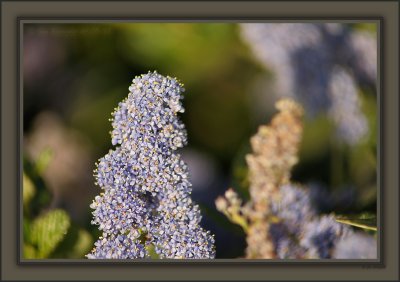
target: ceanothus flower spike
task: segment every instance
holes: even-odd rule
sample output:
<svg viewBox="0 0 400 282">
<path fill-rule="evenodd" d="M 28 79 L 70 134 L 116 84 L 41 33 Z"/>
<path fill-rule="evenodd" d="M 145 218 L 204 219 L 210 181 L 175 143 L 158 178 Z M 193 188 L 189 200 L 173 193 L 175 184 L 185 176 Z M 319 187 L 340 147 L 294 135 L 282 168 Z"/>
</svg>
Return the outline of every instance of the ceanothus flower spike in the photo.
<svg viewBox="0 0 400 282">
<path fill-rule="evenodd" d="M 215 257 L 214 236 L 200 226 L 201 217 L 199 207 L 193 203 L 190 197 L 191 187 L 188 177 L 188 168 L 176 150 L 187 144 L 187 136 L 184 125 L 176 115 L 184 110 L 181 103 L 183 86 L 175 79 L 152 72 L 134 78 L 127 98 L 120 103 L 112 115 L 112 144 L 118 146 L 98 161 L 95 176 L 98 184 L 104 192 L 96 196 L 91 206 L 94 217 L 92 221 L 103 233 L 87 258 L 107 258 L 126 259 L 149 258 L 151 249 L 160 258 L 194 258 L 207 259 Z"/>
</svg>

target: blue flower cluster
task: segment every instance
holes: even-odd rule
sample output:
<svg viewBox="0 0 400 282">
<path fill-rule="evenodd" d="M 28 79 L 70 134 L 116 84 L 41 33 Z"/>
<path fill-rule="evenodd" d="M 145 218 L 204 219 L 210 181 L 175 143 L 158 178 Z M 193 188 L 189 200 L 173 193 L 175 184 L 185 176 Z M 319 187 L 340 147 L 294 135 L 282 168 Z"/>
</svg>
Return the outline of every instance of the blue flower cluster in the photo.
<svg viewBox="0 0 400 282">
<path fill-rule="evenodd" d="M 338 223 L 333 216 L 329 215 L 318 216 L 312 205 L 309 191 L 296 186 L 292 184 L 282 185 L 280 192 L 282 199 L 271 203 L 271 211 L 280 221 L 271 225 L 270 232 L 274 244 L 277 257 L 282 259 L 289 258 L 332 258 L 336 246 L 339 241 L 353 234 L 350 228 L 345 225 Z"/>
<path fill-rule="evenodd" d="M 360 138 L 366 135 L 368 131 L 368 124 L 366 119 L 361 110 L 361 103 L 358 97 L 358 91 L 353 79 L 348 72 L 339 67 L 332 69 L 331 82 L 329 86 L 329 90 L 331 94 L 332 99 L 329 111 L 330 116 L 337 126 L 337 132 L 347 144 L 354 144 L 358 142 Z"/>
<path fill-rule="evenodd" d="M 352 230 L 347 226 L 337 222 L 333 215 L 325 215 L 306 223 L 303 228 L 303 233 L 300 241 L 300 245 L 307 249 L 307 258 L 321 258 L 323 259 L 332 258 L 333 252 L 338 242 L 352 233 Z"/>
<path fill-rule="evenodd" d="M 294 24 L 278 23 L 272 23 L 260 24 L 241 24 L 243 38 L 248 42 L 257 59 L 275 74 L 274 89 L 277 95 L 297 99 L 305 108 L 307 113 L 311 115 L 328 112 L 330 116 L 337 126 L 337 134 L 346 143 L 352 145 L 358 142 L 368 134 L 367 120 L 361 111 L 357 92 L 358 86 L 376 87 L 377 71 L 377 39 L 367 33 L 351 32 L 341 24 L 326 24 L 298 23 Z"/>
<path fill-rule="evenodd" d="M 188 142 L 184 125 L 176 115 L 184 110 L 181 103 L 183 87 L 176 79 L 149 72 L 150 73 L 134 78 L 127 98 L 121 102 L 113 114 L 112 144 L 118 146 L 98 161 L 96 173 L 97 184 L 104 190 L 91 204 L 94 217 L 92 224 L 96 224 L 103 233 L 87 258 L 113 258 L 124 259 L 145 258 L 150 256 L 149 247 L 153 249 L 159 258 L 195 258 L 207 259 L 215 257 L 214 237 L 200 226 L 201 217 L 199 207 L 193 203 L 190 197 L 191 185 L 188 179 L 188 168 L 176 151 Z"/>
</svg>

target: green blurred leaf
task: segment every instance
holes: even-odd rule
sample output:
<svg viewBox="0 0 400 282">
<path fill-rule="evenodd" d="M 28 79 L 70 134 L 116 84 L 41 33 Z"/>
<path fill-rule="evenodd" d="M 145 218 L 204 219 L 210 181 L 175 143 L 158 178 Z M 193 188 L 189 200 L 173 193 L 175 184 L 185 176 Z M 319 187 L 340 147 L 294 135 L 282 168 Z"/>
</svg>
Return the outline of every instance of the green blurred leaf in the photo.
<svg viewBox="0 0 400 282">
<path fill-rule="evenodd" d="M 346 216 L 339 216 L 335 217 L 336 221 L 345 224 L 353 226 L 364 229 L 369 230 L 377 231 L 377 224 L 376 217 L 375 215 L 367 214 L 360 214 L 362 215 Z"/>
<path fill-rule="evenodd" d="M 34 185 L 31 179 L 24 173 L 23 174 L 23 205 L 25 209 L 35 195 L 36 192 L 35 189 Z"/>
<path fill-rule="evenodd" d="M 71 225 L 65 237 L 62 241 L 51 255 L 52 258 L 83 258 L 91 249 L 93 245 L 93 239 L 89 232 L 75 225 Z"/>
<path fill-rule="evenodd" d="M 31 227 L 31 241 L 33 245 L 37 247 L 37 258 L 44 258 L 48 257 L 57 246 L 64 238 L 70 226 L 70 219 L 68 215 L 65 211 L 61 210 L 52 210 L 34 220 Z"/>
<path fill-rule="evenodd" d="M 25 217 L 24 216 L 23 223 L 23 233 L 24 243 L 28 243 L 31 244 L 31 223 L 29 219 Z"/>
<path fill-rule="evenodd" d="M 24 244 L 23 251 L 23 255 L 25 259 L 35 259 L 36 257 L 36 250 L 32 245 L 28 244 Z"/>
<path fill-rule="evenodd" d="M 26 157 L 26 154 L 24 154 L 23 163 L 23 172 L 29 179 L 35 188 L 35 193 L 26 206 L 24 206 L 24 215 L 26 216 L 33 217 L 37 215 L 40 211 L 50 203 L 52 197 L 51 193 L 47 188 L 45 183 L 41 175 L 37 170 L 37 165 Z M 24 187 L 23 188 L 23 194 L 25 189 L 25 182 L 23 182 Z"/>
<path fill-rule="evenodd" d="M 71 257 L 84 257 L 91 249 L 93 245 L 93 239 L 89 232 L 83 229 L 79 229 L 78 232 L 78 239 L 76 243 L 72 249 L 72 252 Z"/>
<path fill-rule="evenodd" d="M 39 154 L 39 155 L 35 163 L 37 173 L 40 174 L 40 175 L 44 173 L 44 172 L 48 166 L 53 156 L 53 151 L 49 148 L 45 149 Z"/>
</svg>

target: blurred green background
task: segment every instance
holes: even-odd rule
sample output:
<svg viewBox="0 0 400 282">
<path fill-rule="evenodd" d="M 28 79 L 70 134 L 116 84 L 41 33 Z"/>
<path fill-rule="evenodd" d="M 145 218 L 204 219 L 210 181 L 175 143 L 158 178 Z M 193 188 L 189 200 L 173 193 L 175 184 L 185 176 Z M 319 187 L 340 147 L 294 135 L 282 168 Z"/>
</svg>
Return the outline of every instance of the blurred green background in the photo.
<svg viewBox="0 0 400 282">
<path fill-rule="evenodd" d="M 24 134 L 24 257 L 29 258 L 83 258 L 99 235 L 97 228 L 91 225 L 91 212 L 89 205 L 96 194 L 100 194 L 100 188 L 94 185 L 93 171 L 96 160 L 106 154 L 110 148 L 111 112 L 128 93 L 128 88 L 134 76 L 156 70 L 161 74 L 176 77 L 185 85 L 184 104 L 186 111 L 181 116 L 188 131 L 189 145 L 181 151 L 188 164 L 193 184 L 193 198 L 201 207 L 204 227 L 216 235 L 217 258 L 235 258 L 243 255 L 245 246 L 244 233 L 215 210 L 214 200 L 228 188 L 234 186 L 245 198 L 247 194 L 247 172 L 243 156 L 249 152 L 249 139 L 260 124 L 267 123 L 275 112 L 273 105 L 276 97 L 267 97 L 269 102 L 258 106 L 264 109 L 261 115 L 254 110 L 254 98 L 259 80 L 270 73 L 256 59 L 240 35 L 240 27 L 236 24 L 180 23 L 172 24 L 135 23 L 131 24 L 62 24 L 24 25 L 23 52 L 24 108 L 23 128 Z M 319 115 L 307 120 L 300 155 L 300 161 L 293 172 L 293 180 L 318 186 L 319 207 L 322 213 L 334 211 L 340 214 L 376 213 L 376 131 L 376 94 L 364 93 L 372 90 L 359 89 L 362 99 L 362 109 L 368 120 L 370 131 L 369 139 L 350 147 L 335 141 L 332 123 L 325 115 Z M 359 24 L 348 26 L 352 30 L 376 31 L 372 25 Z"/>
</svg>

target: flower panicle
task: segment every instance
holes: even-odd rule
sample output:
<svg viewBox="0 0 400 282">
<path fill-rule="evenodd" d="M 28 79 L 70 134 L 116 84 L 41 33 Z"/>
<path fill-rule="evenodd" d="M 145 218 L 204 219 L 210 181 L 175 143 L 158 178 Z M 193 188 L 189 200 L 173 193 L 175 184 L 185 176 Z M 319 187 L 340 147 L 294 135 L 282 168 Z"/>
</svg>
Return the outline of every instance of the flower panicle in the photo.
<svg viewBox="0 0 400 282">
<path fill-rule="evenodd" d="M 114 148 L 98 161 L 94 172 L 97 184 L 101 187 L 102 193 L 95 198 L 91 206 L 93 213 L 92 224 L 98 225 L 103 234 L 87 258 L 103 258 L 134 259 L 154 257 L 163 258 L 215 258 L 214 237 L 200 226 L 201 217 L 199 208 L 190 198 L 191 188 L 187 166 L 176 151 L 187 143 L 187 136 L 184 125 L 176 114 L 183 112 L 182 99 L 183 85 L 176 78 L 166 77 L 153 71 L 133 78 L 128 95 L 113 112 L 111 137 Z"/>
</svg>

